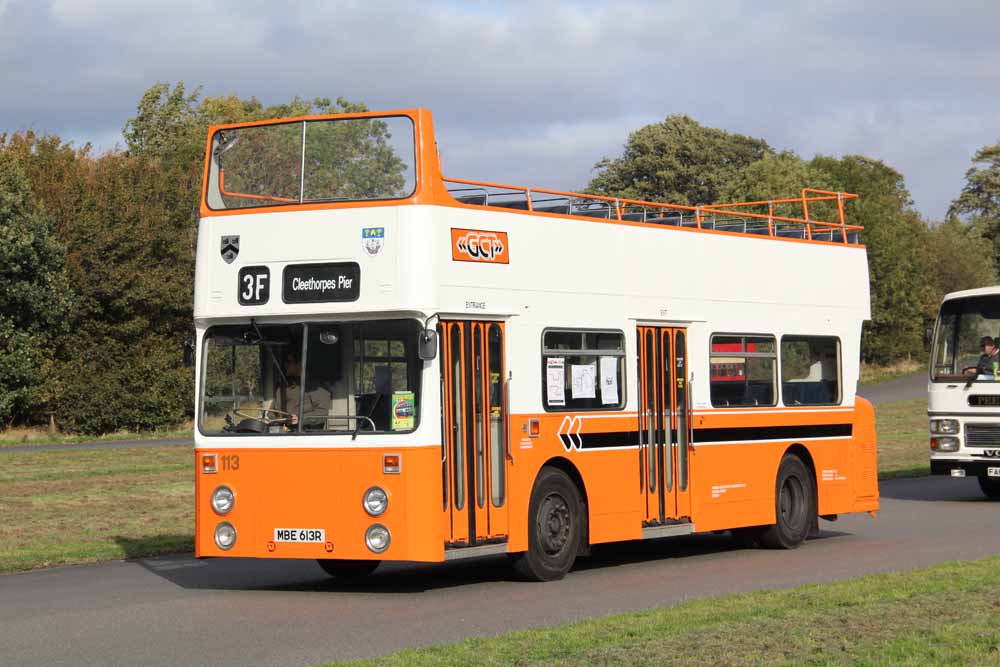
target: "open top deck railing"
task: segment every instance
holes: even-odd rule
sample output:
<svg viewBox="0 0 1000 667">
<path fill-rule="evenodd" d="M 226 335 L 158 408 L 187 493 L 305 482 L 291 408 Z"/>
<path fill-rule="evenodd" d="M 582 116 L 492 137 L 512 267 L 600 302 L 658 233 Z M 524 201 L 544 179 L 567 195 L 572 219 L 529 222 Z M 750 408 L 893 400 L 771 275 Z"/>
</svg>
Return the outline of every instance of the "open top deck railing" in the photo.
<svg viewBox="0 0 1000 667">
<path fill-rule="evenodd" d="M 644 201 L 452 178 L 445 178 L 444 182 L 453 198 L 462 204 L 521 211 L 534 214 L 551 214 L 602 219 L 615 223 L 639 223 L 671 226 L 703 230 L 857 245 L 861 226 L 845 224 L 844 201 L 857 198 L 856 194 L 805 188 L 798 197 L 792 198 L 695 206 Z M 832 202 L 836 202 L 835 212 L 839 221 L 833 222 L 810 218 L 810 205 L 825 204 L 829 209 Z M 801 208 L 802 216 L 777 215 L 776 209 Z"/>
</svg>

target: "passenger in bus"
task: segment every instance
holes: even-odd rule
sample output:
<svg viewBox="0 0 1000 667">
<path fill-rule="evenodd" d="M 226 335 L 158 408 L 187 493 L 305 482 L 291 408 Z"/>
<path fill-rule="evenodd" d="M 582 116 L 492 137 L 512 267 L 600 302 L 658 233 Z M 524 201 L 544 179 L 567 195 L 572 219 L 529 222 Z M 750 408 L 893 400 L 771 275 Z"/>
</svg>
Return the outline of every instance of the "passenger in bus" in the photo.
<svg viewBox="0 0 1000 667">
<path fill-rule="evenodd" d="M 964 368 L 963 373 L 967 375 L 984 376 L 989 376 L 996 379 L 1000 374 L 1000 350 L 995 339 L 989 336 L 983 336 L 980 341 L 980 345 L 983 352 L 976 366 Z"/>
<path fill-rule="evenodd" d="M 281 389 L 283 410 L 292 415 L 287 425 L 291 428 L 297 427 L 300 413 L 302 415 L 303 429 L 323 429 L 332 401 L 331 393 L 323 387 L 306 387 L 306 391 L 302 394 L 302 367 L 301 360 L 295 350 L 289 350 L 286 357 L 285 368 L 285 376 L 287 380 L 287 385 Z"/>
</svg>

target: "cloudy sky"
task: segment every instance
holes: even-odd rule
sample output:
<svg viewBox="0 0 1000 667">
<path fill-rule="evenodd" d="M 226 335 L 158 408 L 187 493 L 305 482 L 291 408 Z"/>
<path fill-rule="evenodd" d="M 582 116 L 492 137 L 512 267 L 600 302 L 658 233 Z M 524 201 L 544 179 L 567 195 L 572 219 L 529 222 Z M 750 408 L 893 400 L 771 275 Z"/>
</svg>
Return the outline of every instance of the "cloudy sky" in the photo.
<svg viewBox="0 0 1000 667">
<path fill-rule="evenodd" d="M 415 2 L 208 0 L 0 0 L 0 133 L 28 129 L 109 148 L 120 142 L 120 131 L 144 90 L 157 81 L 182 82 L 209 95 L 234 94 L 276 104 L 294 97 L 341 96 L 376 109 L 422 106 L 434 111 L 445 173 L 457 177 L 570 189 L 585 186 L 597 159 L 619 155 L 630 131 L 674 113 L 686 113 L 704 124 L 764 138 L 773 146 L 803 155 L 861 153 L 886 161 L 904 174 L 918 210 L 939 219 L 960 190 L 974 150 L 1000 140 L 1000 1 L 849 0 L 829 2 L 601 1 L 500 2 L 444 0 Z"/>
</svg>

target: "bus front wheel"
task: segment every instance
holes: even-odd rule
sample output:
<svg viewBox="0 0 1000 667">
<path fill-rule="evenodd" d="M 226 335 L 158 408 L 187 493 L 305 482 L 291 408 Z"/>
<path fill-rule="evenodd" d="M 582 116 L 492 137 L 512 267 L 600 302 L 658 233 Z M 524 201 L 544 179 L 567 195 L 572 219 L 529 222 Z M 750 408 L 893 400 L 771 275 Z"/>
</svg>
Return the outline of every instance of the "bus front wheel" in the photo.
<svg viewBox="0 0 1000 667">
<path fill-rule="evenodd" d="M 817 511 L 815 505 L 814 479 L 808 468 L 799 457 L 793 454 L 786 454 L 779 465 L 775 489 L 775 501 L 776 519 L 775 523 L 763 529 L 757 538 L 758 543 L 763 547 L 775 549 L 792 549 L 798 547 L 807 537 L 814 522 Z"/>
<path fill-rule="evenodd" d="M 995 499 L 1000 498 L 1000 478 L 993 478 L 980 476 L 978 479 L 981 490 L 985 496 L 991 499 Z"/>
<path fill-rule="evenodd" d="M 324 571 L 329 575 L 341 580 L 354 580 L 363 578 L 373 573 L 382 561 L 374 560 L 321 559 L 316 561 Z"/>
<path fill-rule="evenodd" d="M 573 565 L 581 544 L 585 518 L 581 496 L 575 484 L 563 471 L 552 467 L 544 467 L 538 476 L 531 495 L 529 510 L 528 550 L 516 556 L 514 562 L 515 571 L 523 578 L 535 581 L 551 581 L 563 578 Z"/>
</svg>

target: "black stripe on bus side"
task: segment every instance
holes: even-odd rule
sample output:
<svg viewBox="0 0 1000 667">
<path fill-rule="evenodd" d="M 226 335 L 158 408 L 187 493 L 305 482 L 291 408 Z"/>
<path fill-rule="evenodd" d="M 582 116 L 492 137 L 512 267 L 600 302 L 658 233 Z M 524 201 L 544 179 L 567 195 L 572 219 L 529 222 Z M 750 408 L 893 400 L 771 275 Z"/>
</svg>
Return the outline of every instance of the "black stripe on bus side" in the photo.
<svg viewBox="0 0 1000 667">
<path fill-rule="evenodd" d="M 602 433 L 580 433 L 579 436 L 583 449 L 605 448 L 628 447 L 634 447 L 638 445 L 638 430 L 631 431 L 606 432 Z"/>
<path fill-rule="evenodd" d="M 694 443 L 699 444 L 719 442 L 736 442 L 766 440 L 789 440 L 805 438 L 826 438 L 851 436 L 853 432 L 853 424 L 805 425 L 762 427 L 711 428 L 694 429 Z M 579 433 L 583 449 L 633 447 L 638 445 L 639 431 L 619 431 L 599 433 Z M 676 431 L 672 429 L 671 434 L 676 441 Z"/>
<path fill-rule="evenodd" d="M 826 438 L 851 436 L 853 431 L 853 424 L 801 425 L 764 427 L 706 428 L 694 430 L 694 443 L 730 442 L 768 440 L 789 440 L 805 438 Z"/>
</svg>

